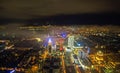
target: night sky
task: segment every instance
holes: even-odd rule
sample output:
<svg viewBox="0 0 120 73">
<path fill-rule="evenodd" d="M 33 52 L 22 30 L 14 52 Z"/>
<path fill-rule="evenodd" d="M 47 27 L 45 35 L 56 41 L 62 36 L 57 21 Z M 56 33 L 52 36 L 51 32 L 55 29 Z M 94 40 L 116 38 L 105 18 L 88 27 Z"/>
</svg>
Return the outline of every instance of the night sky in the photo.
<svg viewBox="0 0 120 73">
<path fill-rule="evenodd" d="M 112 23 L 116 23 L 116 24 L 120 23 L 119 21 L 120 11 L 120 0 L 0 0 L 0 20 L 1 22 L 10 21 L 16 21 L 20 22 L 25 20 L 33 22 L 35 21 L 35 22 L 39 20 L 44 22 L 48 21 L 53 22 L 55 21 L 56 23 L 62 21 L 66 23 L 80 23 L 80 21 L 82 21 L 81 23 Z M 72 22 L 68 22 L 72 20 L 74 21 Z"/>
</svg>

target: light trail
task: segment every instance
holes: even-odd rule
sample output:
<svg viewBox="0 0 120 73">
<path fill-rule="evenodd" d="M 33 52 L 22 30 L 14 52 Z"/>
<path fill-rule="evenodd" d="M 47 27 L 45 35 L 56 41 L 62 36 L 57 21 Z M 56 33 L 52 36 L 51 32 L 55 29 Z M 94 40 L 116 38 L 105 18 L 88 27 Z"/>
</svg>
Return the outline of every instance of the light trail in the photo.
<svg viewBox="0 0 120 73">
<path fill-rule="evenodd" d="M 63 67 L 64 73 L 66 73 L 65 66 L 64 59 L 63 58 L 63 54 L 61 57 L 62 61 L 62 65 Z"/>
</svg>

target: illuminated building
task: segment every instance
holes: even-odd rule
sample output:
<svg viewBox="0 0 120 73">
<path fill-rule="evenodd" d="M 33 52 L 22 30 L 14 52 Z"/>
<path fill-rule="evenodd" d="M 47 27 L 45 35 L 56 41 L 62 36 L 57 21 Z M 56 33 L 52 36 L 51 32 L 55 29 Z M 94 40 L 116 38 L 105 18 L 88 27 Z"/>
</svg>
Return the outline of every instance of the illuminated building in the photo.
<svg viewBox="0 0 120 73">
<path fill-rule="evenodd" d="M 73 50 L 74 42 L 74 36 L 69 36 L 68 39 L 68 47 L 71 47 Z"/>
</svg>

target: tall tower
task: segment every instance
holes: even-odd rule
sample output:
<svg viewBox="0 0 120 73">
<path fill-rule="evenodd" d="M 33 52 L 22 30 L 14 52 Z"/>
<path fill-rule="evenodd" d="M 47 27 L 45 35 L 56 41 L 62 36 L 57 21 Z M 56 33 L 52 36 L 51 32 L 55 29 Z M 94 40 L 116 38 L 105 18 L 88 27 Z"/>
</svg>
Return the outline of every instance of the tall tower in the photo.
<svg viewBox="0 0 120 73">
<path fill-rule="evenodd" d="M 48 40 L 48 50 L 50 54 L 52 50 L 52 41 L 50 37 Z"/>
</svg>

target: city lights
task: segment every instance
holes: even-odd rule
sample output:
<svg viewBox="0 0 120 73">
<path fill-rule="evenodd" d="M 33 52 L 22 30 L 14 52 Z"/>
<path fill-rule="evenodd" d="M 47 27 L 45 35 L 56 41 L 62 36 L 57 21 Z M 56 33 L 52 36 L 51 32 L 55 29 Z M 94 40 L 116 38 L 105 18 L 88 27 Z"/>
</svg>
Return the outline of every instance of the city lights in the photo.
<svg viewBox="0 0 120 73">
<path fill-rule="evenodd" d="M 58 26 L 57 25 L 53 26 L 52 24 L 40 26 L 37 22 L 38 25 L 31 26 L 27 26 L 30 24 L 23 26 L 19 25 L 19 26 L 10 27 L 10 25 L 9 24 L 3 25 L 1 26 L 5 27 L 4 29 L 0 29 L 0 73 L 119 73 L 120 71 L 120 58 L 118 58 L 120 55 L 120 48 L 119 50 L 120 43 L 119 45 L 120 39 L 119 35 L 120 33 L 120 26 L 116 26 L 110 25 L 111 26 L 88 25 Z M 12 37 L 15 36 L 14 38 Z"/>
<path fill-rule="evenodd" d="M 120 0 L 64 0 L 0 0 L 0 73 L 120 73 L 120 18 Z"/>
</svg>

